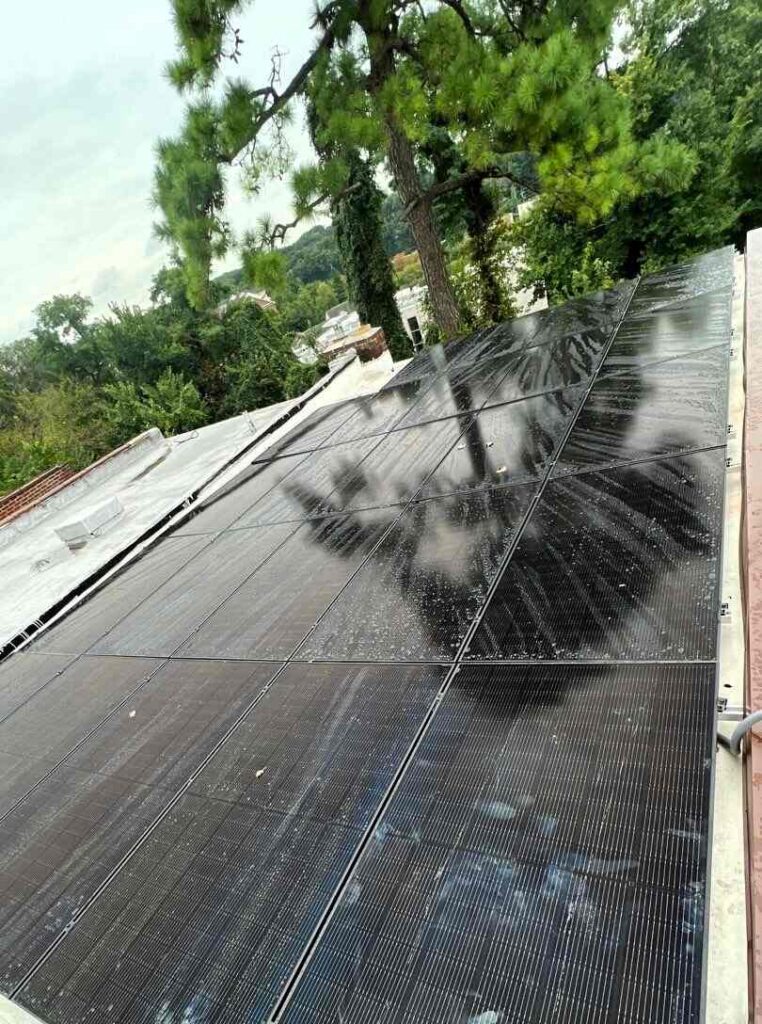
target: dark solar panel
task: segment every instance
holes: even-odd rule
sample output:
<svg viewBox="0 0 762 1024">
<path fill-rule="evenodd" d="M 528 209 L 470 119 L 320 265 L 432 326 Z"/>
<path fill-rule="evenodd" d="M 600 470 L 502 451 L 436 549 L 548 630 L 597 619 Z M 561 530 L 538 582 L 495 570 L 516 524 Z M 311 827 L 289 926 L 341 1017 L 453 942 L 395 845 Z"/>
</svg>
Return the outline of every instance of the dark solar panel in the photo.
<svg viewBox="0 0 762 1024">
<path fill-rule="evenodd" d="M 269 447 L 267 457 L 272 459 L 273 455 L 306 453 L 317 449 L 330 440 L 333 434 L 349 419 L 353 417 L 356 411 L 356 400 L 349 400 L 340 403 L 329 405 L 319 408 L 299 422 L 282 438 Z"/>
<path fill-rule="evenodd" d="M 725 473 L 725 449 L 560 478 L 549 484 L 488 606 L 469 653 L 470 658 L 521 659 L 553 658 L 576 659 L 700 659 L 715 658 L 720 545 Z"/>
<path fill-rule="evenodd" d="M 319 447 L 327 447 L 340 442 L 374 436 L 393 428 L 413 407 L 417 407 L 419 400 L 430 387 L 431 381 L 426 378 L 391 386 L 369 395 L 356 398 L 342 404 L 341 409 L 349 411 L 349 415 L 343 415 L 330 434 L 320 435 L 320 444 L 316 444 L 312 429 L 308 432 L 298 425 L 284 440 L 283 444 L 269 449 L 260 458 L 260 462 L 271 458 L 275 452 L 309 451 Z"/>
<path fill-rule="evenodd" d="M 201 626 L 179 651 L 179 655 L 188 657 L 285 658 L 290 655 L 399 514 L 399 510 L 395 509 L 368 520 L 356 514 L 313 520 L 305 524 L 241 587 Z M 235 544 L 236 531 L 230 541 Z"/>
<path fill-rule="evenodd" d="M 5 990 L 18 983 L 160 813 L 171 798 L 276 671 L 277 665 L 194 661 L 163 664 L 132 660 L 107 661 L 110 672 L 120 678 L 131 668 L 145 678 L 152 669 L 151 679 L 72 751 L 52 773 L 4 818 L 0 832 L 0 974 Z M 40 729 L 39 740 L 55 758 L 71 737 L 54 749 L 49 724 L 39 708 L 36 719 Z M 78 669 L 86 678 L 102 680 L 104 660 L 85 658 Z M 70 680 L 65 692 L 71 701 L 83 696 Z"/>
<path fill-rule="evenodd" d="M 529 1024 L 568 1021 L 687 1024 L 699 1021 L 706 860 L 715 691 L 713 665 L 586 666 L 467 666 L 457 675 L 333 917 L 282 1019 L 287 1024 L 383 1021 L 438 1024 L 443 1021 L 511 1022 Z"/>
<path fill-rule="evenodd" d="M 99 592 L 96 601 L 87 601 L 35 640 L 31 648 L 35 652 L 58 653 L 77 655 L 85 651 L 123 618 L 196 556 L 212 537 L 172 537 L 165 538 L 155 547 L 113 579 L 106 588 Z"/>
<path fill-rule="evenodd" d="M 697 448 L 723 445 L 727 436 L 726 420 L 728 355 L 726 345 L 701 352 L 600 378 L 591 391 L 564 449 L 563 454 L 554 474 L 660 456 L 667 456 Z"/>
<path fill-rule="evenodd" d="M 586 389 L 577 387 L 548 393 L 524 400 L 486 409 L 478 413 L 423 487 L 422 494 L 427 496 L 474 488 L 523 482 L 541 477 L 572 422 L 572 418 L 585 397 Z"/>
<path fill-rule="evenodd" d="M 278 458 L 266 463 L 255 462 L 248 466 L 214 496 L 203 503 L 199 511 L 188 519 L 174 532 L 174 536 L 218 532 L 239 524 L 238 520 L 257 503 L 264 499 L 280 484 L 292 475 L 295 479 L 298 471 L 307 466 L 310 457 L 306 454 Z"/>
<path fill-rule="evenodd" d="M 73 659 L 67 655 L 39 655 L 20 652 L 12 659 L 0 665 L 0 724 L 18 708 L 24 704 L 58 675 Z"/>
<path fill-rule="evenodd" d="M 382 393 L 319 411 L 287 435 L 275 458 L 251 465 L 195 517 L 38 641 L 29 654 L 16 654 L 0 670 L 0 937 L 4 990 L 54 1024 L 232 1024 L 268 1020 L 496 1024 L 560 1021 L 699 1024 L 724 468 L 723 431 L 733 253 L 725 250 L 640 281 L 555 307 L 420 355 Z M 85 649 L 122 655 L 76 657 Z"/>
<path fill-rule="evenodd" d="M 0 815 L 4 814 L 35 786 L 109 715 L 114 713 L 147 679 L 157 663 L 149 660 L 87 658 L 74 661 L 0 723 Z M 60 667 L 60 659 L 51 655 L 34 655 L 39 660 L 41 678 L 50 679 L 51 673 Z"/>
<path fill-rule="evenodd" d="M 453 361 L 458 365 L 479 361 L 510 352 L 516 352 L 574 335 L 600 331 L 609 332 L 622 316 L 633 289 L 633 282 L 625 281 L 615 288 L 573 300 L 563 305 L 540 311 L 499 325 L 485 334 L 465 343 L 460 356 Z"/>
<path fill-rule="evenodd" d="M 327 504 L 335 510 L 370 507 L 407 502 L 416 495 L 427 479 L 446 455 L 456 444 L 472 419 L 471 414 L 412 427 L 387 434 L 345 480 L 342 487 L 331 494 Z"/>
<path fill-rule="evenodd" d="M 399 762 L 443 682 L 444 669 L 293 665 L 287 668 L 174 807 L 152 831 L 75 930 L 43 964 L 20 994 L 21 1001 L 52 1022 L 155 1021 L 165 1019 L 265 1020 L 359 842 L 363 829 L 389 786 Z"/>
<path fill-rule="evenodd" d="M 453 658 L 469 625 L 483 601 L 489 587 L 538 486 L 536 482 L 528 485 L 485 490 L 417 502 L 404 513 L 319 623 L 297 655 L 300 659 L 421 661 Z"/>
<path fill-rule="evenodd" d="M 628 312 L 631 319 L 643 317 L 648 320 L 656 313 L 676 304 L 690 304 L 692 300 L 716 292 L 726 295 L 733 287 L 733 247 L 725 247 L 700 256 L 681 264 L 669 267 L 643 278 Z"/>
<path fill-rule="evenodd" d="M 202 549 L 197 558 L 178 572 L 92 646 L 93 653 L 169 657 L 265 560 L 294 532 L 295 524 L 283 524 L 244 531 L 233 531 L 219 535 Z M 93 601 L 92 608 L 97 609 L 99 604 Z"/>
<path fill-rule="evenodd" d="M 305 462 L 241 516 L 234 525 L 238 527 L 281 522 L 294 522 L 341 509 L 341 495 L 353 491 L 356 469 L 382 440 L 382 435 L 337 444 L 312 453 Z"/>
</svg>

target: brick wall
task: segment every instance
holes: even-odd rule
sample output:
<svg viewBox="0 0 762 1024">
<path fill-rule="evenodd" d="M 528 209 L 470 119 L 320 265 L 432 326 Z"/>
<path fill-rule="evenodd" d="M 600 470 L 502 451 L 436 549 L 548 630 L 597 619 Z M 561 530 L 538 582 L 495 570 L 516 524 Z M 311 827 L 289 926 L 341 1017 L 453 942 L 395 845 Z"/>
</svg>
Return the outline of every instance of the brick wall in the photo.
<svg viewBox="0 0 762 1024">
<path fill-rule="evenodd" d="M 75 471 L 66 465 L 58 465 L 44 472 L 14 491 L 0 498 L 0 523 L 12 518 L 21 510 L 35 505 L 43 498 L 75 475 Z"/>
</svg>

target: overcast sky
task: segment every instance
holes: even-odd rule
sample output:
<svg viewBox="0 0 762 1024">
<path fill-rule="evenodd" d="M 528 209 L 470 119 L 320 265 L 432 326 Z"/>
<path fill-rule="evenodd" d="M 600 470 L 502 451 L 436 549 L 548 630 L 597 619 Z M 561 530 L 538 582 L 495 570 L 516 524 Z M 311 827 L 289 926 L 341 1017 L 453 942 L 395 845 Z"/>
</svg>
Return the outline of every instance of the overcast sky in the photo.
<svg viewBox="0 0 762 1024">
<path fill-rule="evenodd" d="M 78 291 L 93 297 L 98 313 L 106 310 L 108 301 L 146 302 L 151 277 L 166 259 L 166 250 L 152 238 L 151 228 L 155 215 L 149 204 L 156 138 L 175 133 L 182 116 L 182 100 L 165 81 L 162 68 L 175 51 L 168 0 L 70 0 L 44 0 L 30 8 L 15 3 L 4 14 L 5 45 L 0 68 L 0 107 L 3 123 L 0 150 L 0 342 L 11 340 L 30 328 L 32 308 L 54 294 Z M 296 68 L 308 51 L 310 0 L 256 0 L 240 23 L 244 44 L 241 73 L 257 81 L 269 67 L 269 54 L 276 43 L 287 52 L 285 71 Z M 280 218 L 291 211 L 287 184 L 275 183 L 256 201 L 247 200 L 234 188 L 231 216 L 234 231 L 243 231 L 265 210 Z M 310 157 L 301 115 L 291 133 L 300 160 Z"/>
</svg>

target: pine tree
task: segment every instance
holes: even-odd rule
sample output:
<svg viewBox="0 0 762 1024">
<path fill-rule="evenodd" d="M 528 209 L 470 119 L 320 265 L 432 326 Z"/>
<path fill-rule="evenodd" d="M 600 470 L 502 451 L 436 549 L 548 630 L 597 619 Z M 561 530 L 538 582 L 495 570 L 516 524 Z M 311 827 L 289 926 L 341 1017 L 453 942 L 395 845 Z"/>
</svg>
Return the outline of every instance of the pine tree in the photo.
<svg viewBox="0 0 762 1024">
<path fill-rule="evenodd" d="M 639 143 L 633 138 L 627 98 L 599 73 L 617 4 L 616 0 L 552 0 L 539 6 L 531 0 L 506 5 L 502 0 L 441 0 L 428 9 L 400 0 L 332 0 L 319 8 L 314 23 L 318 38 L 309 58 L 282 89 L 275 73 L 259 88 L 233 81 L 216 107 L 206 97 L 192 106 L 182 139 L 161 146 L 156 195 L 165 214 L 166 230 L 182 250 L 194 301 L 203 302 L 210 260 L 229 243 L 217 170 L 244 154 L 250 185 L 258 186 L 267 173 L 284 167 L 281 129 L 291 100 L 309 87 L 317 105 L 324 142 L 342 152 L 359 150 L 374 162 L 386 159 L 408 218 L 422 264 L 434 318 L 445 339 L 459 333 L 461 320 L 434 214 L 435 203 L 445 194 L 466 189 L 475 206 L 485 207 L 477 186 L 491 178 L 515 179 L 516 158 L 533 153 L 544 203 L 588 224 L 611 213 L 618 201 L 682 181 L 692 168 L 687 150 L 659 139 Z M 216 80 L 225 57 L 240 57 L 240 39 L 230 21 L 244 0 L 172 0 L 182 56 L 170 69 L 178 88 L 204 90 Z M 449 129 L 462 157 L 463 172 L 426 186 L 419 169 L 432 124 Z M 308 212 L 346 185 L 346 169 L 331 159 L 321 171 L 331 182 L 326 194 L 316 194 L 301 212 Z M 288 225 L 276 225 L 268 240 L 281 240 Z"/>
</svg>

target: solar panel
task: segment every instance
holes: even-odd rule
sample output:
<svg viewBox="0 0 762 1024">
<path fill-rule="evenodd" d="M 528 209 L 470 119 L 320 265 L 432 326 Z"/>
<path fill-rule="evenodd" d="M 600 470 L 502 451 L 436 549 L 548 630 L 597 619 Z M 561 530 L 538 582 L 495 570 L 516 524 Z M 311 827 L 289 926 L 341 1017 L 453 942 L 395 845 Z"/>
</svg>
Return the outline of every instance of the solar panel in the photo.
<svg viewBox="0 0 762 1024">
<path fill-rule="evenodd" d="M 402 515 L 320 621 L 297 655 L 298 659 L 422 661 L 452 658 L 481 604 L 516 531 L 521 524 L 537 488 L 537 483 L 454 495 L 417 502 Z"/>
<path fill-rule="evenodd" d="M 698 1024 L 700 1013 L 715 682 L 732 252 L 723 250 L 680 267 L 502 325 L 418 356 L 380 394 L 317 411 L 182 527 L 32 646 L 0 669 L 0 877 L 0 951 L 4 990 L 54 1024 L 280 1021 L 501 1024 L 556 1021 Z"/>
<path fill-rule="evenodd" d="M 0 724 L 59 674 L 72 660 L 69 655 L 49 655 L 41 657 L 20 651 L 14 658 L 12 663 L 8 661 L 0 665 Z"/>
<path fill-rule="evenodd" d="M 238 526 L 240 518 L 250 509 L 269 495 L 285 480 L 307 466 L 310 457 L 303 453 L 298 455 L 281 457 L 264 463 L 256 462 L 250 464 L 216 494 L 202 504 L 199 510 L 174 531 L 174 536 L 191 535 L 216 532 Z"/>
<path fill-rule="evenodd" d="M 408 771 L 333 916 L 281 1020 L 285 1023 L 386 1020 L 437 1024 L 444 1020 L 546 1024 L 551 1021 L 616 1021 L 685 1024 L 699 1020 L 704 909 L 702 899 L 708 832 L 715 690 L 714 667 L 709 665 L 467 666 L 455 678 Z"/>
<path fill-rule="evenodd" d="M 0 832 L 0 975 L 6 990 L 19 982 L 91 897 L 213 747 L 274 674 L 278 666 L 217 662 L 151 662 L 135 659 L 82 658 L 75 671 L 89 681 L 88 705 L 94 718 L 109 709 L 92 691 L 105 687 L 105 671 L 115 678 L 146 681 L 84 737 L 67 733 L 58 744 L 59 765 L 5 815 Z M 35 709 L 34 723 L 52 756 L 50 711 L 61 711 L 50 702 Z M 70 678 L 62 680 L 62 697 L 70 703 L 83 699 L 81 684 Z"/>
<path fill-rule="evenodd" d="M 661 461 L 652 461 L 552 480 L 532 516 L 532 529 L 525 532 L 490 602 L 472 642 L 469 657 L 499 659 L 710 659 L 715 657 L 720 545 L 726 452 L 721 448 Z"/>
<path fill-rule="evenodd" d="M 112 714 L 144 684 L 155 666 L 154 662 L 141 659 L 88 659 L 74 661 L 51 679 L 51 672 L 60 668 L 60 658 L 50 655 L 33 655 L 39 661 L 41 677 L 49 681 L 0 724 L 0 815 L 4 814 L 37 785 L 108 715 Z"/>
<path fill-rule="evenodd" d="M 77 655 L 82 653 L 188 563 L 210 542 L 211 537 L 186 537 L 172 536 L 164 539 L 135 563 L 116 576 L 94 601 L 87 601 L 35 640 L 32 649 L 37 652 Z"/>
<path fill-rule="evenodd" d="M 196 559 L 180 570 L 133 611 L 121 620 L 89 649 L 94 653 L 119 655 L 165 657 L 171 655 L 294 531 L 296 525 L 287 523 L 246 531 L 230 531 L 217 536 L 201 550 Z"/>
<path fill-rule="evenodd" d="M 726 416 L 728 364 L 727 346 L 723 346 L 603 377 L 596 382 L 572 431 L 554 475 L 586 468 L 601 468 L 619 463 L 676 454 L 698 448 L 723 445 L 727 437 Z"/>
<path fill-rule="evenodd" d="M 408 383 L 396 384 L 372 394 L 352 399 L 336 408 L 335 424 L 331 432 L 316 433 L 316 427 L 307 427 L 311 419 L 320 415 L 321 409 L 289 433 L 281 445 L 269 449 L 259 460 L 272 458 L 273 453 L 307 451 L 320 447 L 326 447 L 341 441 L 355 440 L 380 434 L 394 427 L 413 407 L 417 407 L 420 398 L 430 387 L 431 383 L 426 377 Z"/>
<path fill-rule="evenodd" d="M 219 1012 L 229 1020 L 264 1019 L 345 869 L 371 817 L 445 676 L 442 669 L 290 665 L 223 747 L 223 755 L 208 765 L 150 834 L 77 927 L 43 963 L 20 994 L 21 1001 L 51 1021 L 110 1020 L 122 1014 L 132 1022 L 166 1018 L 209 1019 Z"/>
<path fill-rule="evenodd" d="M 520 401 L 485 409 L 478 413 L 423 486 L 421 494 L 428 496 L 481 487 L 518 483 L 540 478 L 571 424 L 572 419 L 585 397 L 585 389 L 579 387 L 553 391 Z"/>
<path fill-rule="evenodd" d="M 367 522 L 355 514 L 324 518 L 306 523 L 204 623 L 196 630 L 177 652 L 184 657 L 287 659 L 391 525 L 399 511 L 391 509 Z M 236 544 L 237 531 L 231 537 L 231 543 Z"/>
</svg>

